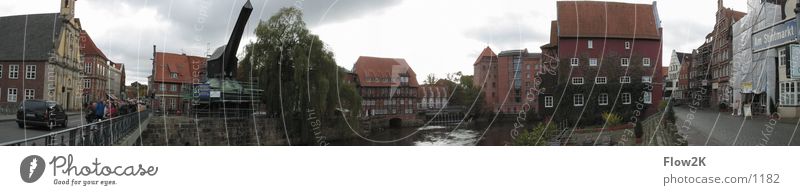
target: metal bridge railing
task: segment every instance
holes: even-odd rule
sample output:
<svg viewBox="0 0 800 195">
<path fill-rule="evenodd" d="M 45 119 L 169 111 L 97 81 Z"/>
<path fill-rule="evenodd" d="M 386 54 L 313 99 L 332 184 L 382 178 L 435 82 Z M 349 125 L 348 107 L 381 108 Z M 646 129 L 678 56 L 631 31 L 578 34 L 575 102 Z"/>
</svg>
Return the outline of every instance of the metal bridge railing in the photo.
<svg viewBox="0 0 800 195">
<path fill-rule="evenodd" d="M 132 113 L 114 118 L 67 129 L 47 134 L 26 139 L 3 143 L 0 143 L 0 146 L 107 146 L 115 144 L 121 139 L 128 135 L 132 132 L 139 129 L 141 123 L 149 119 L 151 111 L 147 110 L 140 112 Z"/>
</svg>

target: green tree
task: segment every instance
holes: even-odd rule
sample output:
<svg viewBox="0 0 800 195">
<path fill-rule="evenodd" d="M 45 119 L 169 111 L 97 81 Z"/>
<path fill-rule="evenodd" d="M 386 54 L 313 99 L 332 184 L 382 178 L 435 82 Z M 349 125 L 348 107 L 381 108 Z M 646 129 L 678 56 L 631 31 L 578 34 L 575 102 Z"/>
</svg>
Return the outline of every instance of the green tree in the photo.
<svg viewBox="0 0 800 195">
<path fill-rule="evenodd" d="M 513 140 L 513 145 L 518 146 L 546 146 L 548 142 L 551 138 L 556 129 L 554 125 L 547 125 L 540 123 L 532 129 L 528 131 L 523 132 L 517 137 Z"/>
<path fill-rule="evenodd" d="M 256 41 L 246 46 L 245 61 L 252 60 L 252 65 L 259 76 L 260 85 L 264 91 L 263 101 L 268 111 L 276 114 L 280 114 L 286 122 L 286 128 L 290 130 L 290 137 L 300 137 L 302 142 L 306 144 L 311 144 L 315 138 L 311 121 L 319 119 L 322 123 L 322 127 L 330 127 L 341 132 L 328 132 L 335 133 L 351 132 L 348 127 L 336 128 L 330 124 L 342 125 L 343 114 L 350 120 L 350 124 L 357 128 L 357 112 L 361 110 L 361 99 L 354 86 L 345 80 L 349 74 L 345 69 L 338 66 L 335 61 L 333 52 L 327 49 L 325 44 L 317 35 L 311 34 L 304 23 L 302 11 L 293 7 L 288 7 L 281 9 L 267 21 L 260 21 L 255 31 L 257 37 Z M 241 65 L 251 65 L 245 62 Z"/>
</svg>

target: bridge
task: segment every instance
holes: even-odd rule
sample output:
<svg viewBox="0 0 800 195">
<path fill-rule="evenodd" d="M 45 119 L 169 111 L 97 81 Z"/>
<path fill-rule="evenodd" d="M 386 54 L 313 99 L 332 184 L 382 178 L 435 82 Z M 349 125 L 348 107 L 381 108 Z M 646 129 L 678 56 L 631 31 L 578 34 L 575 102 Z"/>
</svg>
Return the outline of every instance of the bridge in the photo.
<svg viewBox="0 0 800 195">
<path fill-rule="evenodd" d="M 31 129 L 6 129 L 3 131 L 23 131 L 30 132 L 33 136 L 16 140 L 4 140 L 5 142 L 0 143 L 0 146 L 91 146 L 136 145 L 142 131 L 146 130 L 146 125 L 151 115 L 151 110 L 147 110 L 139 112 L 133 113 L 98 122 L 86 124 L 82 124 L 78 126 L 43 134 L 39 131 Z M 70 121 L 70 123 L 75 122 L 81 123 L 82 117 L 75 117 L 79 121 Z"/>
</svg>

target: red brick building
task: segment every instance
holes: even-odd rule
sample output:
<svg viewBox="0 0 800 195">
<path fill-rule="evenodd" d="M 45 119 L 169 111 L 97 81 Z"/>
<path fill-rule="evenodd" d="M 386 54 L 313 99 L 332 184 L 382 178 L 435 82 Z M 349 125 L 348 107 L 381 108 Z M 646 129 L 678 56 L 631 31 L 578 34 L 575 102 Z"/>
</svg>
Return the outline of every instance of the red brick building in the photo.
<svg viewBox="0 0 800 195">
<path fill-rule="evenodd" d="M 82 91 L 84 103 L 98 101 L 107 96 L 109 70 L 111 61 L 106 56 L 96 45 L 86 31 L 81 31 L 80 36 L 80 49 L 83 56 L 83 62 L 84 64 L 82 74 Z"/>
<path fill-rule="evenodd" d="M 361 56 L 355 63 L 352 71 L 354 75 L 355 82 L 359 93 L 362 98 L 362 110 L 360 114 L 363 118 L 374 119 L 388 119 L 391 126 L 396 126 L 402 124 L 408 124 L 408 122 L 415 121 L 418 110 L 417 105 L 419 100 L 418 91 L 419 86 L 415 72 L 413 70 L 404 59 L 398 58 L 382 58 Z"/>
<path fill-rule="evenodd" d="M 546 57 L 545 64 L 542 87 L 544 91 L 540 96 L 539 104 L 543 110 L 543 117 L 564 120 L 563 122 L 592 125 L 604 120 L 599 115 L 605 111 L 620 114 L 629 122 L 640 117 L 644 117 L 656 112 L 663 95 L 663 79 L 661 58 L 662 30 L 656 4 L 636 4 L 611 2 L 569 1 L 558 1 L 557 6 L 557 20 L 551 23 L 551 42 L 541 47 Z"/>
<path fill-rule="evenodd" d="M 745 13 L 733 10 L 729 8 L 724 8 L 722 0 L 718 0 L 718 5 L 716 15 L 716 20 L 714 28 L 711 34 L 713 37 L 710 66 L 711 82 L 711 94 L 710 103 L 713 108 L 719 108 L 719 103 L 724 103 L 729 106 L 732 102 L 733 88 L 729 85 L 729 80 L 732 73 L 733 41 L 732 28 L 734 23 L 746 15 Z"/>
<path fill-rule="evenodd" d="M 541 54 L 537 53 L 529 53 L 527 49 L 503 51 L 497 55 L 487 46 L 477 58 L 473 66 L 475 76 L 473 81 L 475 86 L 483 86 L 484 106 L 484 111 L 498 112 L 502 114 L 517 114 L 521 111 L 538 110 L 537 102 L 536 98 L 526 98 L 528 92 L 533 88 L 537 73 L 541 63 Z"/>
<path fill-rule="evenodd" d="M 202 57 L 171 53 L 159 52 L 154 52 L 154 57 L 152 74 L 148 79 L 149 92 L 154 98 L 151 103 L 151 108 L 171 113 L 186 113 L 191 108 L 190 101 L 192 96 L 191 91 L 194 83 L 199 83 L 202 72 L 205 72 L 205 66 L 206 58 Z"/>
</svg>

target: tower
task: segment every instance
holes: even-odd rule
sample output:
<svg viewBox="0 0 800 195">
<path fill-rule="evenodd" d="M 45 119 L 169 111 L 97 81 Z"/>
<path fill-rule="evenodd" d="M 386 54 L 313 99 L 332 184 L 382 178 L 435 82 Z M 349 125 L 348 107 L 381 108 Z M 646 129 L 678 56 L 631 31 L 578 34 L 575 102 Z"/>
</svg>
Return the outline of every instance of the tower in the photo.
<svg viewBox="0 0 800 195">
<path fill-rule="evenodd" d="M 62 0 L 61 3 L 61 10 L 60 12 L 61 16 L 68 20 L 72 20 L 74 17 L 75 5 L 75 1 L 77 0 Z"/>
</svg>

